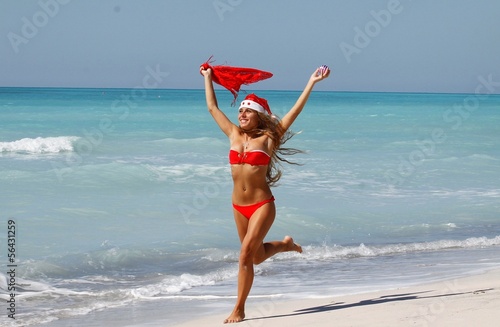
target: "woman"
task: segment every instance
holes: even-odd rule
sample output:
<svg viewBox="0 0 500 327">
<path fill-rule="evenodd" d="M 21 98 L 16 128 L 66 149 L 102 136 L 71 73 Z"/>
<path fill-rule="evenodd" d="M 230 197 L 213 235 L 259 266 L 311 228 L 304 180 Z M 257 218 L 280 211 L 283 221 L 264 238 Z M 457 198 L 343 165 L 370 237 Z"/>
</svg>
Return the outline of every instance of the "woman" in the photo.
<svg viewBox="0 0 500 327">
<path fill-rule="evenodd" d="M 326 66 L 322 66 L 312 74 L 305 88 L 295 104 L 280 122 L 272 115 L 266 100 L 250 94 L 241 103 L 238 116 L 239 126 L 232 123 L 223 112 L 219 109 L 212 82 L 212 70 L 200 67 L 200 71 L 204 77 L 207 107 L 214 120 L 229 139 L 230 143 L 229 159 L 234 185 L 232 196 L 234 217 L 241 244 L 239 264 L 237 300 L 233 311 L 223 323 L 233 323 L 242 321 L 245 317 L 245 303 L 250 291 L 254 277 L 254 264 L 259 264 L 279 252 L 294 251 L 301 253 L 302 249 L 299 244 L 295 244 L 290 236 L 286 236 L 282 241 L 263 242 L 275 218 L 276 212 L 274 200 L 270 187 L 280 178 L 281 173 L 275 166 L 278 160 L 285 161 L 278 154 L 288 154 L 298 152 L 290 149 L 284 149 L 280 146 L 292 136 L 287 132 L 304 107 L 315 84 L 329 76 L 330 72 Z"/>
</svg>

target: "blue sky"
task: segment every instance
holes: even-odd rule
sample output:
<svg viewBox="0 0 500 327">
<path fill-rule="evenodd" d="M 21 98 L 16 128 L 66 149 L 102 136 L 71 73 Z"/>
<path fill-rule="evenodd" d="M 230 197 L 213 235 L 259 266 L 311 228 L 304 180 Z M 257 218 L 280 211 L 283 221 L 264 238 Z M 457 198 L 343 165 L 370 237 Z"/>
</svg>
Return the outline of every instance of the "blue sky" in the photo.
<svg viewBox="0 0 500 327">
<path fill-rule="evenodd" d="M 203 88 L 203 83 L 197 67 L 213 54 L 216 63 L 258 68 L 273 72 L 273 78 L 256 84 L 255 89 L 301 89 L 312 71 L 324 63 L 332 68 L 334 77 L 318 85 L 319 90 L 398 92 L 446 92 L 473 93 L 481 76 L 500 83 L 500 0 L 475 1 L 465 0 L 387 0 L 383 1 L 345 0 L 282 0 L 276 1 L 252 0 L 120 0 L 61 0 L 13 1 L 1 0 L 0 5 L 0 86 L 71 87 L 141 87 L 149 74 L 148 85 L 163 88 Z"/>
</svg>

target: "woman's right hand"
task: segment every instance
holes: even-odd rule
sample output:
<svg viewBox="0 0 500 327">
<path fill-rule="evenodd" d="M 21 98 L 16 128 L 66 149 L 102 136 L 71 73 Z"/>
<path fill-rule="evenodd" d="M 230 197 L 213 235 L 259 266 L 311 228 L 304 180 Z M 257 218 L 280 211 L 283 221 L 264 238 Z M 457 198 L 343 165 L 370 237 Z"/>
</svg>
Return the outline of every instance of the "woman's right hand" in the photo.
<svg viewBox="0 0 500 327">
<path fill-rule="evenodd" d="M 205 69 L 203 66 L 200 66 L 200 73 L 205 77 L 211 77 L 212 73 L 212 69 L 210 68 Z"/>
</svg>

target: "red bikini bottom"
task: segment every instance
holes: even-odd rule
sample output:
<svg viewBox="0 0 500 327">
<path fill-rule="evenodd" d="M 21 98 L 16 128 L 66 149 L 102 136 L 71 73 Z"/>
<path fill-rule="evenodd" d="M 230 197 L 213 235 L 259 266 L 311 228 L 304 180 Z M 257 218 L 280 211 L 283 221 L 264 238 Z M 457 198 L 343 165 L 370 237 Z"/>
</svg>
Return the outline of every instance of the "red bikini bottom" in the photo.
<svg viewBox="0 0 500 327">
<path fill-rule="evenodd" d="M 271 198 L 257 203 L 252 205 L 241 206 L 239 205 L 233 204 L 233 208 L 242 214 L 245 218 L 250 219 L 251 217 L 255 212 L 255 211 L 265 204 L 276 201 L 273 195 Z"/>
</svg>

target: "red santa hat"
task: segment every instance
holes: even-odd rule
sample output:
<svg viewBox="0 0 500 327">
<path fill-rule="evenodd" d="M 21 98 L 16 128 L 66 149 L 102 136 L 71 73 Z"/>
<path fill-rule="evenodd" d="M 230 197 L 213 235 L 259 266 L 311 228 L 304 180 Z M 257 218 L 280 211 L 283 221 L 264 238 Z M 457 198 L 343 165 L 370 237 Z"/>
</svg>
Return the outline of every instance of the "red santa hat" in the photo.
<svg viewBox="0 0 500 327">
<path fill-rule="evenodd" d="M 262 98 L 259 97 L 252 93 L 253 94 L 248 94 L 245 98 L 241 103 L 239 107 L 239 109 L 244 108 L 248 108 L 268 115 L 272 115 L 270 108 L 266 99 Z"/>
</svg>

